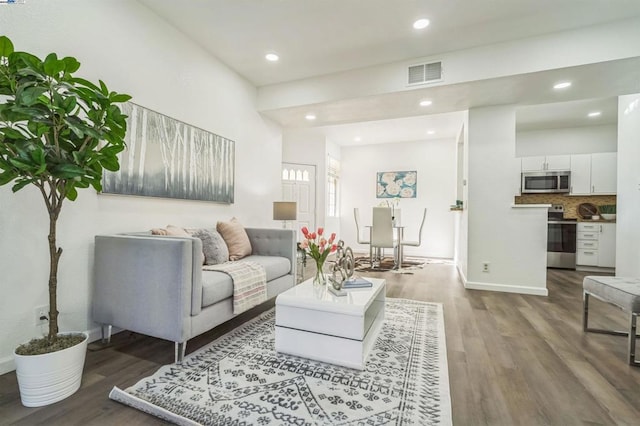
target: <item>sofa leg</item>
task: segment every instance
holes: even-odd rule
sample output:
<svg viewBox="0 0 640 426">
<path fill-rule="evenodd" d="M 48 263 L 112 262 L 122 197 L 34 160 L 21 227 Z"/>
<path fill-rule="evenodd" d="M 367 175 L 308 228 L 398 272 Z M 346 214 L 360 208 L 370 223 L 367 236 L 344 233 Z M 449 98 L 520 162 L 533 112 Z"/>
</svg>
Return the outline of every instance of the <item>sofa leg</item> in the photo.
<svg viewBox="0 0 640 426">
<path fill-rule="evenodd" d="M 112 331 L 112 325 L 106 324 L 102 324 L 101 327 L 101 343 L 106 345 L 110 344 L 110 342 Z"/>
<path fill-rule="evenodd" d="M 186 351 L 186 343 L 188 342 L 184 341 L 186 342 L 175 342 L 175 363 L 177 364 L 181 364 L 184 358 Z"/>
</svg>

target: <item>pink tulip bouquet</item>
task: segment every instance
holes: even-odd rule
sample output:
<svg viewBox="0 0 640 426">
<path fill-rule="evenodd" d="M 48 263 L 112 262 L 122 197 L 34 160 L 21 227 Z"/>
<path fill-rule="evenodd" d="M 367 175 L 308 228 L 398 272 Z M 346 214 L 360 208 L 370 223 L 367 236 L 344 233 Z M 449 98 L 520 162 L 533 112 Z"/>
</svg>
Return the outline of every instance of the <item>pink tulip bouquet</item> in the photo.
<svg viewBox="0 0 640 426">
<path fill-rule="evenodd" d="M 301 230 L 305 238 L 300 244 L 300 246 L 310 257 L 314 259 L 317 267 L 317 271 L 314 280 L 314 284 L 326 284 L 326 279 L 323 273 L 323 266 L 329 254 L 336 251 L 337 246 L 334 242 L 336 238 L 336 234 L 333 232 L 327 240 L 324 236 L 324 228 L 319 227 L 316 232 L 309 232 L 308 227 L 302 227 Z"/>
</svg>

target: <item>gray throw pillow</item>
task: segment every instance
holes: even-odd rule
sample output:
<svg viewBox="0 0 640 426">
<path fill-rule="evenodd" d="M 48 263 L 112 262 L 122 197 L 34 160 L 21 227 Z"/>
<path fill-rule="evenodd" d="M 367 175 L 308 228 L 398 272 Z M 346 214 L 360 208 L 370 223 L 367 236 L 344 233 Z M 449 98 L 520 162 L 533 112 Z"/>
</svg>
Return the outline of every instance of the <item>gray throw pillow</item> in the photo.
<svg viewBox="0 0 640 426">
<path fill-rule="evenodd" d="M 192 229 L 190 230 L 191 235 L 200 239 L 201 239 L 203 247 L 203 251 L 205 258 L 205 264 L 212 265 L 223 263 L 229 261 L 229 253 L 227 245 L 221 235 L 216 231 L 205 229 Z"/>
</svg>

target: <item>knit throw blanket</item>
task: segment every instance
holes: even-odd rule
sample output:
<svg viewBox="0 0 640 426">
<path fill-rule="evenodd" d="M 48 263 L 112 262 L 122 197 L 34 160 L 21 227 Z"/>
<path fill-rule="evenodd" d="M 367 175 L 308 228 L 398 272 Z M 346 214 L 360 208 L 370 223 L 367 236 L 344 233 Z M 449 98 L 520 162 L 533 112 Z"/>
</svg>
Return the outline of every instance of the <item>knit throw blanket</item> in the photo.
<svg viewBox="0 0 640 426">
<path fill-rule="evenodd" d="M 233 311 L 235 316 L 267 300 L 266 277 L 266 272 L 264 267 L 257 263 L 249 261 L 234 261 L 213 265 L 203 265 L 203 270 L 218 271 L 223 272 L 227 274 L 232 278 L 234 287 L 233 294 Z"/>
</svg>

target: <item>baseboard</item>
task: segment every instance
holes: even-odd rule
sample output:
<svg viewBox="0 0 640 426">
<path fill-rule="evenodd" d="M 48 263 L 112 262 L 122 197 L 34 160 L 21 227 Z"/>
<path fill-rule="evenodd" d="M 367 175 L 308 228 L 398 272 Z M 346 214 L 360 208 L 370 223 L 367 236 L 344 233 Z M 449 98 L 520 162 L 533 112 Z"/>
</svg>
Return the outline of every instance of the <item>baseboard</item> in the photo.
<svg viewBox="0 0 640 426">
<path fill-rule="evenodd" d="M 15 370 L 15 364 L 14 360 L 13 355 L 0 359 L 0 375 L 8 373 Z M 102 338 L 101 331 L 101 327 L 99 326 L 86 331 L 89 336 L 89 342 L 93 342 Z M 113 334 L 122 330 L 119 329 L 114 329 Z"/>
<path fill-rule="evenodd" d="M 456 268 L 458 272 L 458 274 L 464 286 L 466 289 L 467 279 L 460 265 L 458 264 L 456 264 Z"/>
<path fill-rule="evenodd" d="M 15 365 L 13 355 L 11 355 L 11 356 L 0 359 L 0 375 L 2 375 L 10 372 L 15 370 Z"/>
<path fill-rule="evenodd" d="M 579 265 L 578 265 L 577 265 L 575 269 L 577 271 L 587 272 L 602 273 L 608 273 L 615 274 L 615 268 L 601 267 Z"/>
<path fill-rule="evenodd" d="M 548 296 L 548 292 L 547 288 L 514 285 L 496 284 L 492 283 L 474 282 L 466 281 L 464 284 L 465 289 L 482 290 L 513 293 L 542 296 Z"/>
</svg>

